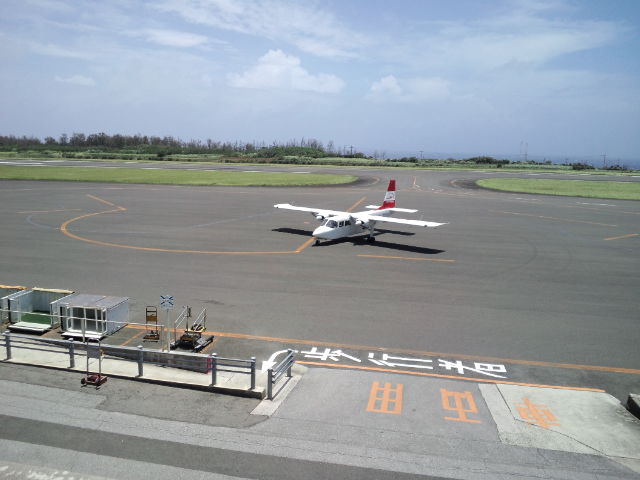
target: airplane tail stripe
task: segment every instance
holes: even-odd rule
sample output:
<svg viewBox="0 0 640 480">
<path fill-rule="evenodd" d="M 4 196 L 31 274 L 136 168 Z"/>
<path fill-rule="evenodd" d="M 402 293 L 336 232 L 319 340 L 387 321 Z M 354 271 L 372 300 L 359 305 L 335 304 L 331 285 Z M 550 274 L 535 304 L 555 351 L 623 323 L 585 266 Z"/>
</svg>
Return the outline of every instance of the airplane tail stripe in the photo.
<svg viewBox="0 0 640 480">
<path fill-rule="evenodd" d="M 380 210 L 391 208 L 394 208 L 396 203 L 396 183 L 395 179 L 390 179 L 388 187 L 382 205 L 377 209 Z"/>
</svg>

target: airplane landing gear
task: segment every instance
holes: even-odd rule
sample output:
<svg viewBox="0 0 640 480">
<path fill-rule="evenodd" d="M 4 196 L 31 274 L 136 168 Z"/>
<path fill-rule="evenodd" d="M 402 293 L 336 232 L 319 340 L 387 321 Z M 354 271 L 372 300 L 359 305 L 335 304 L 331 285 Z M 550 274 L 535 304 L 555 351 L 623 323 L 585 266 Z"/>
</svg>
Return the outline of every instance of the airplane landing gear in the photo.
<svg viewBox="0 0 640 480">
<path fill-rule="evenodd" d="M 372 228 L 369 229 L 369 234 L 367 238 L 367 240 L 370 244 L 371 243 L 375 242 L 374 231 L 374 229 Z"/>
</svg>

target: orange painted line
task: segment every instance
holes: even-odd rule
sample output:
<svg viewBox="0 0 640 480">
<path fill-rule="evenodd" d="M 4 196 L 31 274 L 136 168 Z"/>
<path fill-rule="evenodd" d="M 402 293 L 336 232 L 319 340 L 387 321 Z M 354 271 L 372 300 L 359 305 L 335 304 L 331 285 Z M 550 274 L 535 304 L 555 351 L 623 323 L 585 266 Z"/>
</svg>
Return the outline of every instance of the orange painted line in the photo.
<svg viewBox="0 0 640 480">
<path fill-rule="evenodd" d="M 57 329 L 51 329 L 44 334 L 40 336 L 46 338 L 51 337 L 58 333 L 56 330 Z"/>
<path fill-rule="evenodd" d="M 128 340 L 121 344 L 121 346 L 125 346 L 145 333 L 146 332 L 142 331 L 137 333 L 132 337 L 128 339 Z"/>
<path fill-rule="evenodd" d="M 298 250 L 288 251 L 258 251 L 252 252 L 214 251 L 179 249 L 158 248 L 137 246 L 106 242 L 91 239 L 74 234 L 68 231 L 68 226 L 72 223 L 82 219 L 107 213 L 112 213 L 126 211 L 126 208 L 112 204 L 106 201 L 92 195 L 86 195 L 92 198 L 107 204 L 115 206 L 115 209 L 91 213 L 79 216 L 68 220 L 61 224 L 59 229 L 64 235 L 77 240 L 97 245 L 111 247 L 142 251 L 169 253 L 204 254 L 209 255 L 279 255 L 300 253 Z"/>
<path fill-rule="evenodd" d="M 512 215 L 533 217 L 543 219 L 562 221 L 566 222 L 575 223 L 582 223 L 586 224 L 602 226 L 611 227 L 617 227 L 617 225 L 606 224 L 602 223 L 587 221 L 578 220 L 572 219 L 568 219 L 553 217 L 539 215 L 514 212 L 504 211 L 497 211 L 497 213 L 510 214 Z"/>
<path fill-rule="evenodd" d="M 632 234 L 628 234 L 620 236 L 614 237 L 605 238 L 604 241 L 609 241 L 622 239 L 629 238 L 633 237 L 640 236 L 640 234 L 634 233 Z"/>
<path fill-rule="evenodd" d="M 394 373 L 450 379 L 476 382 L 481 383 L 485 383 L 504 384 L 531 387 L 581 391 L 587 391 L 604 393 L 604 390 L 585 387 L 572 387 L 556 385 L 536 384 L 479 378 L 461 377 L 440 374 L 381 368 L 355 365 L 338 365 L 320 362 L 300 361 L 295 360 L 297 364 L 308 365 L 325 367 L 340 368 L 388 373 Z"/>
<path fill-rule="evenodd" d="M 371 387 L 370 394 L 366 411 L 369 412 L 378 413 L 401 414 L 402 410 L 403 384 L 398 384 L 394 389 L 389 382 L 385 382 L 383 388 L 378 381 L 374 381 Z M 395 394 L 394 398 L 390 398 L 392 393 Z M 382 396 L 378 396 L 381 392 Z M 375 405 L 379 402 L 379 406 Z"/>
<path fill-rule="evenodd" d="M 353 204 L 350 208 L 345 211 L 350 212 L 351 212 L 366 200 L 366 197 L 362 197 L 362 198 Z"/>
<path fill-rule="evenodd" d="M 217 338 L 214 338 L 210 344 L 209 344 L 203 349 L 199 352 L 197 353 L 204 353 L 212 347 L 219 339 L 219 337 L 215 337 Z"/>
<path fill-rule="evenodd" d="M 300 253 L 305 249 L 315 242 L 315 237 L 311 237 L 302 244 L 302 245 L 292 252 L 284 252 L 287 253 Z M 363 197 L 355 203 L 348 209 L 345 211 L 350 212 L 363 202 L 366 198 L 367 197 Z"/>
<path fill-rule="evenodd" d="M 596 371 L 601 371 L 609 373 L 619 373 L 640 375 L 640 370 L 624 368 L 575 364 L 513 359 L 452 353 L 433 352 L 410 349 L 381 347 L 306 340 L 253 335 L 237 333 L 211 331 L 204 333 L 212 335 L 231 338 L 295 344 L 317 346 L 326 346 L 344 349 L 399 353 L 405 353 L 424 356 L 454 357 L 460 359 L 486 361 L 546 367 Z M 144 328 L 144 326 L 137 326 L 131 325 L 127 328 Z"/>
<path fill-rule="evenodd" d="M 443 409 L 457 413 L 458 417 L 452 417 L 444 416 L 445 420 L 465 422 L 468 423 L 482 423 L 480 420 L 467 418 L 467 414 L 477 414 L 478 412 L 472 393 L 470 391 L 462 392 L 449 391 L 440 387 L 441 399 L 441 405 Z M 466 400 L 467 407 L 462 403 Z M 453 405 L 451 405 L 450 399 L 453 399 Z"/>
<path fill-rule="evenodd" d="M 294 253 L 299 253 L 309 246 L 315 241 L 315 237 L 310 237 L 309 239 L 305 241 L 302 245 L 295 250 Z"/>
<path fill-rule="evenodd" d="M 366 254 L 358 254 L 355 256 L 369 258 L 388 259 L 408 260 L 415 261 L 429 261 L 436 262 L 453 263 L 457 260 L 449 259 L 439 259 L 425 258 L 413 257 L 391 256 L 374 255 Z"/>
<path fill-rule="evenodd" d="M 127 210 L 122 207 L 117 206 L 117 205 L 106 200 L 105 200 L 93 195 L 87 194 L 87 196 L 93 199 L 103 203 L 109 206 L 120 208 L 124 210 Z"/>
</svg>

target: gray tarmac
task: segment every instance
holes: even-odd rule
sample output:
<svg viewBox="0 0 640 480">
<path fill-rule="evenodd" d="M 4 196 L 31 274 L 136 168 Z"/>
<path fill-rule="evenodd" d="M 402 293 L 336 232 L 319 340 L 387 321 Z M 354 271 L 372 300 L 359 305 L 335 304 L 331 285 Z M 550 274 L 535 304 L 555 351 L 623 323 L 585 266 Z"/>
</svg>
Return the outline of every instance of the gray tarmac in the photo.
<svg viewBox="0 0 640 480">
<path fill-rule="evenodd" d="M 207 329 L 217 334 L 211 350 L 223 355 L 266 361 L 287 347 L 298 350 L 298 362 L 312 367 L 271 417 L 250 414 L 258 401 L 175 389 L 111 379 L 101 391 L 79 390 L 76 374 L 0 364 L 3 402 L 0 472 L 20 479 L 36 474 L 67 478 L 455 478 L 637 478 L 638 424 L 619 408 L 628 393 L 640 391 L 638 313 L 640 202 L 582 199 L 500 193 L 468 187 L 487 173 L 372 170 L 343 170 L 363 177 L 355 185 L 320 188 L 206 188 L 42 182 L 0 182 L 0 282 L 131 297 L 132 321 L 143 322 L 145 305 L 158 305 L 160 295 L 173 295 L 177 304 L 207 309 Z M 316 223 L 311 216 L 275 210 L 271 205 L 282 202 L 333 209 L 357 209 L 380 201 L 390 177 L 397 178 L 399 206 L 421 210 L 414 218 L 451 223 L 434 230 L 380 230 L 373 245 L 356 238 L 312 246 L 308 238 Z M 393 413 L 395 402 L 370 403 L 374 384 L 404 384 L 402 411 Z M 542 427 L 514 422 L 523 403 L 550 424 Z M 477 422 L 447 420 L 458 415 Z M 557 416 L 544 418 L 544 406 Z M 445 407 L 443 389 L 453 403 Z M 562 388 L 539 389 L 540 383 Z"/>
<path fill-rule="evenodd" d="M 160 295 L 173 295 L 177 304 L 207 309 L 208 330 L 247 336 L 243 338 L 220 336 L 212 348 L 230 356 L 235 349 L 265 361 L 274 352 L 298 339 L 313 345 L 352 345 L 396 351 L 429 352 L 455 357 L 474 356 L 505 364 L 512 360 L 528 362 L 517 368 L 526 369 L 536 362 L 604 367 L 596 370 L 582 369 L 581 375 L 606 375 L 613 380 L 581 386 L 602 386 L 622 400 L 630 392 L 640 390 L 638 313 L 640 202 L 508 194 L 464 187 L 487 173 L 371 170 L 345 172 L 363 176 L 356 185 L 321 188 L 210 188 L 34 182 L 0 182 L 1 282 L 131 297 L 132 321 L 143 322 L 145 305 L 158 305 Z M 272 209 L 273 204 L 283 202 L 337 209 L 359 208 L 381 200 L 389 177 L 398 178 L 398 205 L 421 210 L 415 217 L 450 224 L 434 229 L 380 230 L 373 245 L 357 237 L 313 247 L 307 242 L 316 222 L 310 215 Z M 258 341 L 263 337 L 283 341 L 279 344 Z M 553 369 L 561 382 L 566 369 Z M 549 379 L 537 378 L 530 383 L 549 383 Z"/>
</svg>

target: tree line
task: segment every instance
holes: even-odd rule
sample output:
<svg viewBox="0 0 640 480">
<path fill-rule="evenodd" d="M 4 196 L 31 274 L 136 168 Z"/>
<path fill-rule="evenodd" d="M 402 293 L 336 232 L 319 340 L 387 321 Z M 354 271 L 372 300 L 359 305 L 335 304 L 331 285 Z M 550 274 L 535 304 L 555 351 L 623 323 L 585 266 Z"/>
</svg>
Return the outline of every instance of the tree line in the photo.
<svg viewBox="0 0 640 480">
<path fill-rule="evenodd" d="M 133 153 L 146 153 L 167 155 L 176 154 L 218 154 L 229 155 L 258 153 L 262 156 L 267 158 L 285 155 L 317 157 L 334 156 L 343 156 L 342 152 L 336 151 L 332 140 L 325 146 L 321 141 L 311 138 L 294 139 L 283 143 L 274 141 L 270 145 L 264 142 L 225 142 L 208 139 L 204 141 L 196 139 L 187 141 L 171 136 L 161 137 L 157 136 L 96 133 L 91 134 L 77 133 L 68 134 L 64 133 L 57 138 L 48 136 L 43 139 L 32 136 L 26 136 L 0 135 L 0 149 L 12 148 L 20 150 L 30 149 L 35 150 L 77 151 L 83 149 L 89 149 L 99 151 L 117 151 L 127 150 Z M 362 153 L 352 151 L 344 156 L 365 157 Z"/>
</svg>

